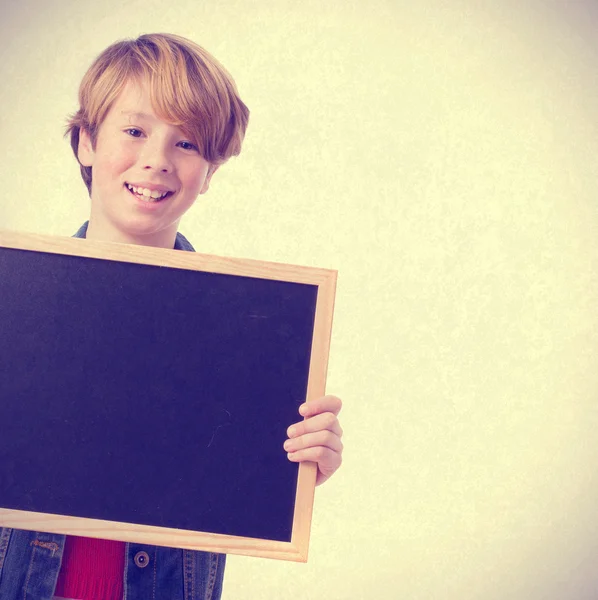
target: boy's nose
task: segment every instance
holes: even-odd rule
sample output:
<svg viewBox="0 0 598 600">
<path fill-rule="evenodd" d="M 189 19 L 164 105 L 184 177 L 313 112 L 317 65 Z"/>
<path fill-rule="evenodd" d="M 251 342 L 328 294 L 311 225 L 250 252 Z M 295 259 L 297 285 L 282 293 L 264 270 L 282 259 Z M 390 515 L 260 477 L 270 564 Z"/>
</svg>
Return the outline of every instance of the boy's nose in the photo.
<svg viewBox="0 0 598 600">
<path fill-rule="evenodd" d="M 166 172 L 171 172 L 173 167 L 171 159 L 169 158 L 169 154 L 166 148 L 158 144 L 147 144 L 141 157 L 141 161 L 144 169 L 149 169 Z"/>
</svg>

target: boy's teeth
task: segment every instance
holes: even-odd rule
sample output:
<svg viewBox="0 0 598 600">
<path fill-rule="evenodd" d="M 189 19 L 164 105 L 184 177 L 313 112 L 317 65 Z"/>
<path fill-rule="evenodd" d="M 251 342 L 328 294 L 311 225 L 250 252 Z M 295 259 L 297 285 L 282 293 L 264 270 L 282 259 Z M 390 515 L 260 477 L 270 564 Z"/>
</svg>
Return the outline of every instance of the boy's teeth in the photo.
<svg viewBox="0 0 598 600">
<path fill-rule="evenodd" d="M 162 192 L 155 190 L 153 191 L 146 188 L 138 187 L 137 188 L 129 184 L 128 188 L 133 191 L 137 194 L 145 197 L 155 199 L 159 199 L 167 195 L 169 192 Z"/>
</svg>

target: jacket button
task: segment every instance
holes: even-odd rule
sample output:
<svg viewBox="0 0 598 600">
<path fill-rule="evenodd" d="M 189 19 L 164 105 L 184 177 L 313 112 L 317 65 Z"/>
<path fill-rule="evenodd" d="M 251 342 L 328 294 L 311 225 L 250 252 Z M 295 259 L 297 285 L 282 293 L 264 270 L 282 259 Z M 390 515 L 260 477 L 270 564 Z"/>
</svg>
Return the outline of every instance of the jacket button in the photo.
<svg viewBox="0 0 598 600">
<path fill-rule="evenodd" d="M 145 551 L 141 551 L 136 554 L 134 558 L 134 561 L 137 567 L 143 568 L 147 567 L 149 563 L 149 556 Z"/>
</svg>

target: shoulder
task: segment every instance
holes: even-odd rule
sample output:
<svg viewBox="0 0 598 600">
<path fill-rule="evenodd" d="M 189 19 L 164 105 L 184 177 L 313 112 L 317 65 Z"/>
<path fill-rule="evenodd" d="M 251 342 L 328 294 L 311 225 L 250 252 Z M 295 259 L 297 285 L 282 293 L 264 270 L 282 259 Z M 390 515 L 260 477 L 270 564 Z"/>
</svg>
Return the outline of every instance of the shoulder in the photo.
<svg viewBox="0 0 598 600">
<path fill-rule="evenodd" d="M 176 235 L 174 249 L 179 250 L 195 252 L 195 250 L 191 244 L 183 234 L 177 233 Z"/>
<path fill-rule="evenodd" d="M 86 221 L 78 230 L 72 237 L 77 238 L 86 238 L 87 229 L 88 227 L 89 221 Z"/>
</svg>

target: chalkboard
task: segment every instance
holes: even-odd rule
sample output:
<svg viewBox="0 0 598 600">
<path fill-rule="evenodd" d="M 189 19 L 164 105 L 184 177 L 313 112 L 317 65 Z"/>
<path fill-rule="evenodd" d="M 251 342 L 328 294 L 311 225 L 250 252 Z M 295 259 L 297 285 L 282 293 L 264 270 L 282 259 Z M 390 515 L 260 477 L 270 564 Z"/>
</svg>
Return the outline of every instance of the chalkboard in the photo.
<svg viewBox="0 0 598 600">
<path fill-rule="evenodd" d="M 315 481 L 315 464 L 291 464 L 282 448 L 288 426 L 298 420 L 297 406 L 324 393 L 336 277 L 335 271 L 77 239 L 0 231 L 0 526 L 300 561 L 306 561 Z"/>
</svg>

